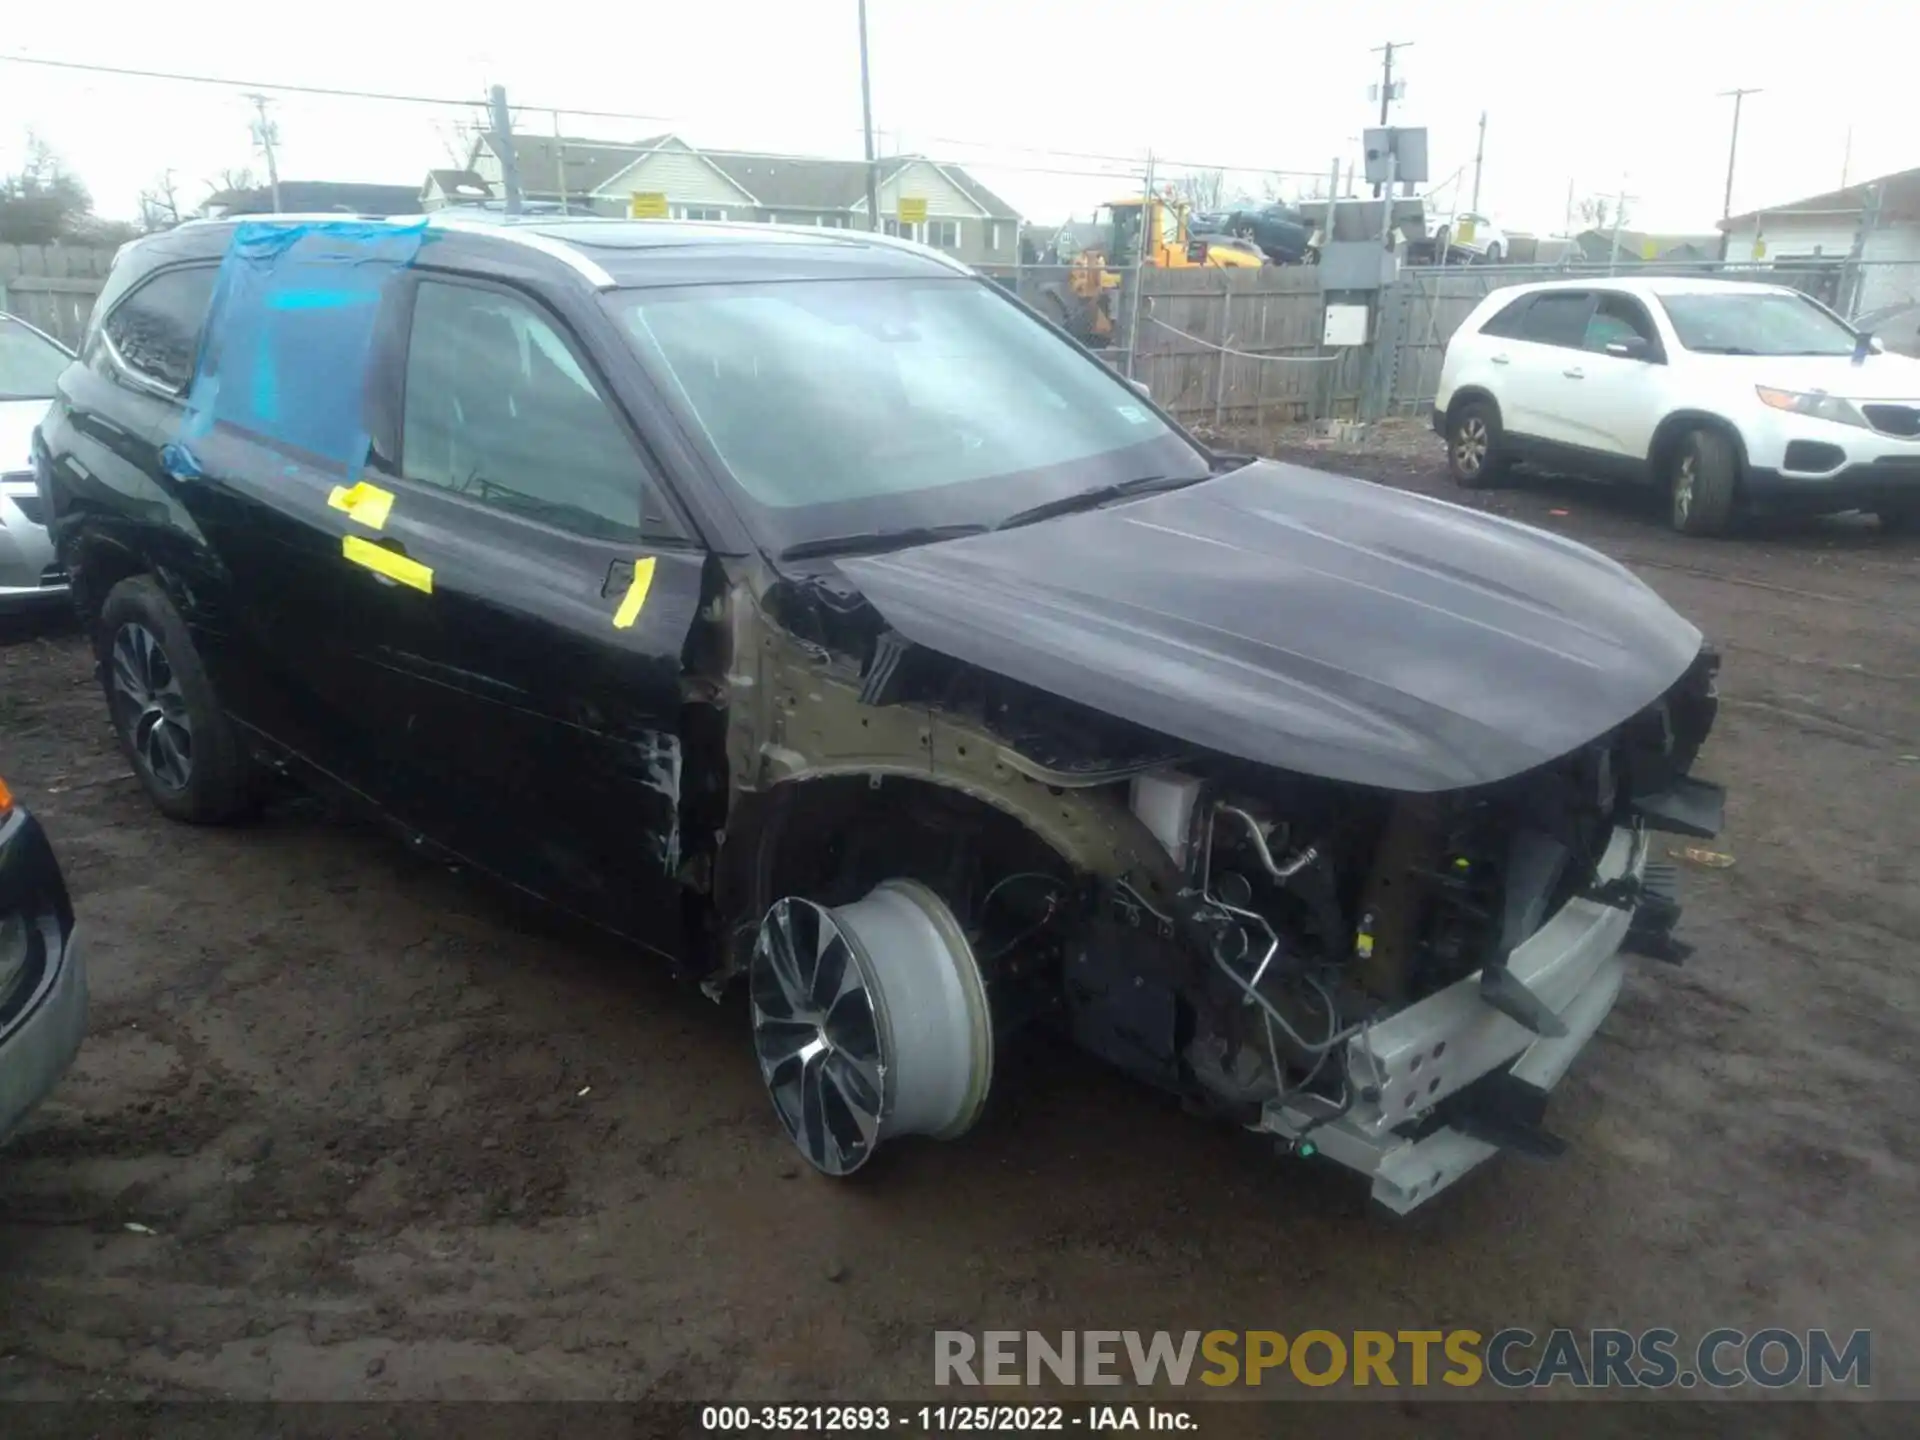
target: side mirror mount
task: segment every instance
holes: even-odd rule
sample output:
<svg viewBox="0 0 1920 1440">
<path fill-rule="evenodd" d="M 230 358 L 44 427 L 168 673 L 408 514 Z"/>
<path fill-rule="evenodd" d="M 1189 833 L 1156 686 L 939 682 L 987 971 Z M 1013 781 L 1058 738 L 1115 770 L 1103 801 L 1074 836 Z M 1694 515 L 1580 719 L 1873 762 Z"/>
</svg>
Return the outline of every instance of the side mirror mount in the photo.
<svg viewBox="0 0 1920 1440">
<path fill-rule="evenodd" d="M 1129 378 L 1126 383 L 1144 398 L 1152 399 L 1152 394 L 1149 386 L 1146 381 L 1136 378 Z"/>
<path fill-rule="evenodd" d="M 1617 357 L 1644 361 L 1650 358 L 1652 347 L 1643 336 L 1634 335 L 1605 343 L 1604 350 L 1606 354 Z"/>
</svg>

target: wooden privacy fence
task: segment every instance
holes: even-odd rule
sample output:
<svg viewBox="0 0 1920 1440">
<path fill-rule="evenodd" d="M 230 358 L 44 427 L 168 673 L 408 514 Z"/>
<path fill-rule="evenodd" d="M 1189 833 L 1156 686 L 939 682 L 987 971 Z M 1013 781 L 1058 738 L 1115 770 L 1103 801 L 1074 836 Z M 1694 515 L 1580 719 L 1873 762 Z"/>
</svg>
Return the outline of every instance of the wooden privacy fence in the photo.
<svg viewBox="0 0 1920 1440">
<path fill-rule="evenodd" d="M 110 247 L 0 244 L 0 311 L 11 313 L 76 349 L 83 336 L 95 300 L 103 286 L 115 252 Z"/>
<path fill-rule="evenodd" d="M 1145 269 L 1133 377 L 1146 383 L 1157 401 L 1187 422 L 1243 425 L 1356 413 L 1367 373 L 1365 347 L 1334 348 L 1323 345 L 1324 312 L 1319 273 L 1311 267 L 1266 266 L 1240 269 Z"/>
</svg>

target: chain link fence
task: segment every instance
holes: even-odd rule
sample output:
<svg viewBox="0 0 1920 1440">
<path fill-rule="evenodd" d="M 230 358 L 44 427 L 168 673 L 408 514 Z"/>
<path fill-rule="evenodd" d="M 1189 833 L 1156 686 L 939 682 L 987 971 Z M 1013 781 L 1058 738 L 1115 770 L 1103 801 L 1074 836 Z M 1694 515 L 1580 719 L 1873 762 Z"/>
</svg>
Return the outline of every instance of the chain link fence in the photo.
<svg viewBox="0 0 1920 1440">
<path fill-rule="evenodd" d="M 1318 419 L 1424 415 L 1436 395 L 1447 342 L 1472 311 L 1496 289 L 1548 280 L 1712 276 L 1793 286 L 1850 318 L 1876 318 L 1920 305 L 1920 262 L 1833 262 L 1793 264 L 1685 263 L 1418 266 L 1402 267 L 1397 280 L 1372 296 L 1335 297 L 1371 305 L 1362 344 L 1327 344 L 1327 301 L 1315 266 L 1269 266 L 1242 269 L 1110 267 L 1099 301 L 1075 292 L 1074 270 L 1065 266 L 1011 267 L 991 277 L 1078 337 L 1116 369 L 1147 386 L 1157 401 L 1186 423 L 1217 428 L 1255 428 Z M 1896 349 L 1913 347 L 1910 325 L 1885 336 Z M 1096 331 L 1084 321 L 1092 307 L 1105 314 Z M 1083 271 L 1080 289 L 1092 291 Z"/>
</svg>

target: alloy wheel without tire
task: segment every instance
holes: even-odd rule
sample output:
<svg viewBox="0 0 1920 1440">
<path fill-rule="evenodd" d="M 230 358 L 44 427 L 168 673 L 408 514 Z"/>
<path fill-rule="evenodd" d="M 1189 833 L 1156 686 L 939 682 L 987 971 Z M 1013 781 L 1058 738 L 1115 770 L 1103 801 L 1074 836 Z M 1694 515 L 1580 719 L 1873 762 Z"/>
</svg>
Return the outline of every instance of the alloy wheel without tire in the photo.
<svg viewBox="0 0 1920 1440">
<path fill-rule="evenodd" d="M 158 785 L 174 791 L 184 790 L 192 779 L 193 735 L 186 701 L 171 663 L 156 637 L 143 624 L 127 621 L 116 631 L 110 653 L 110 677 L 114 715 L 137 759 Z"/>
<path fill-rule="evenodd" d="M 777 903 L 764 920 L 754 954 L 751 985 L 755 1047 L 763 1078 L 783 1125 L 811 1164 L 830 1175 L 845 1175 L 859 1168 L 872 1153 L 886 1109 L 886 1075 L 881 1056 L 873 990 L 848 939 L 827 909 L 790 897 Z"/>
<path fill-rule="evenodd" d="M 909 1134 L 953 1139 L 971 1126 L 985 1104 L 993 1069 L 993 1033 L 985 983 L 964 932 L 937 894 L 913 881 L 891 879 L 854 904 L 830 908 L 794 895 L 775 902 L 762 921 L 749 967 L 753 1033 L 759 1068 L 782 1125 L 810 1164 L 827 1175 L 847 1176 L 865 1165 L 882 1140 Z"/>
</svg>

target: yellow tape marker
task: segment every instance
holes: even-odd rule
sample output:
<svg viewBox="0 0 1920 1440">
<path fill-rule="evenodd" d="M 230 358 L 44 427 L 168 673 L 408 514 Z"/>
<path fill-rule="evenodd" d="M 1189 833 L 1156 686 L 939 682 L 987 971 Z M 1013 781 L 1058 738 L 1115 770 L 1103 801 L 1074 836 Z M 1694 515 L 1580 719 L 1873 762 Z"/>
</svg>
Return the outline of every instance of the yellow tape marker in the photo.
<svg viewBox="0 0 1920 1440">
<path fill-rule="evenodd" d="M 632 627 L 641 613 L 649 591 L 656 564 L 654 557 L 636 559 L 633 578 L 613 618 L 613 627 L 623 629 Z"/>
<path fill-rule="evenodd" d="M 362 480 L 351 487 L 334 487 L 329 496 L 329 507 L 346 512 L 353 520 L 377 531 L 383 529 L 393 504 L 393 494 Z"/>
<path fill-rule="evenodd" d="M 385 547 L 356 536 L 343 536 L 342 551 L 346 559 L 424 593 L 431 594 L 433 590 L 433 571 L 428 567 Z"/>
</svg>

